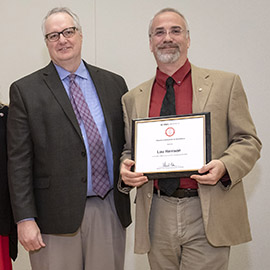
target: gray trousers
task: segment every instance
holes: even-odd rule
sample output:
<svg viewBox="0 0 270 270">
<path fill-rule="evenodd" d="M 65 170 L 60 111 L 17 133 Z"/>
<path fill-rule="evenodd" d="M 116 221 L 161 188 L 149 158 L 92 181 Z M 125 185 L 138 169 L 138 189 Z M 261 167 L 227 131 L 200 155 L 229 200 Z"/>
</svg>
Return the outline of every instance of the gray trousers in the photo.
<svg viewBox="0 0 270 270">
<path fill-rule="evenodd" d="M 125 230 L 120 223 L 115 210 L 112 190 L 104 200 L 97 197 L 91 197 L 87 199 L 84 217 L 81 226 L 77 232 L 73 234 L 57 235 L 52 235 L 42 234 L 46 247 L 34 252 L 30 252 L 30 261 L 33 270 L 103 270 L 107 269 L 114 270 L 122 270 L 124 266 L 125 244 Z"/>
<path fill-rule="evenodd" d="M 164 196 L 154 195 L 150 220 L 150 229 L 151 249 L 148 255 L 150 265 L 152 270 L 227 270 L 230 250 L 230 247 L 215 247 L 209 244 L 206 237 L 202 218 L 202 214 L 199 197 L 185 198 L 181 199 Z"/>
</svg>

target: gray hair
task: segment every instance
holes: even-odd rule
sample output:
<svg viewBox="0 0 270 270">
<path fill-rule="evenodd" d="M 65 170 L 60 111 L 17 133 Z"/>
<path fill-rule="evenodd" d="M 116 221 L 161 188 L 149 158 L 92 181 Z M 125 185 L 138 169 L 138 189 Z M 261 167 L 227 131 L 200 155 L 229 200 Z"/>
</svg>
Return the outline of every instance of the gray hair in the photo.
<svg viewBox="0 0 270 270">
<path fill-rule="evenodd" d="M 46 34 L 45 25 L 47 18 L 53 14 L 60 13 L 66 13 L 71 16 L 74 22 L 74 26 L 78 29 L 78 31 L 82 32 L 82 28 L 79 21 L 79 17 L 73 12 L 68 8 L 66 7 L 56 7 L 58 8 L 54 8 L 48 12 L 46 16 L 44 18 L 42 22 L 42 32 L 45 37 Z"/>
<path fill-rule="evenodd" d="M 172 12 L 178 14 L 184 21 L 186 29 L 187 37 L 189 36 L 189 27 L 186 19 L 183 14 L 182 14 L 177 10 L 173 8 L 165 8 L 161 10 L 154 15 L 154 16 L 150 21 L 148 31 L 149 38 L 151 38 L 152 31 L 152 27 L 153 21 L 155 18 L 157 16 L 163 13 L 168 12 Z"/>
</svg>

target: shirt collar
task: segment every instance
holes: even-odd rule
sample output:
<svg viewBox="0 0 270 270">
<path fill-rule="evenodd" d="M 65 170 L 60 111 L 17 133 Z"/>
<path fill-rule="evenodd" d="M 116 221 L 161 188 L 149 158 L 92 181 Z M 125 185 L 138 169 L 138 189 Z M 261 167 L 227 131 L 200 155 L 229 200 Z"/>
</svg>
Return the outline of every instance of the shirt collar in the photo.
<svg viewBox="0 0 270 270">
<path fill-rule="evenodd" d="M 189 72 L 190 72 L 191 68 L 191 64 L 190 63 L 187 59 L 184 65 L 181 67 L 171 76 L 174 80 L 176 84 L 180 85 L 181 83 Z M 162 87 L 166 89 L 166 80 L 167 80 L 169 76 L 161 71 L 157 67 L 156 76 L 156 82 Z"/>
<path fill-rule="evenodd" d="M 87 72 L 88 72 L 82 60 L 81 61 L 81 62 L 78 68 L 74 74 L 75 74 L 80 77 L 84 79 L 87 79 Z M 54 64 L 57 71 L 61 80 L 63 80 L 71 74 L 71 73 L 60 66 L 56 64 Z"/>
</svg>

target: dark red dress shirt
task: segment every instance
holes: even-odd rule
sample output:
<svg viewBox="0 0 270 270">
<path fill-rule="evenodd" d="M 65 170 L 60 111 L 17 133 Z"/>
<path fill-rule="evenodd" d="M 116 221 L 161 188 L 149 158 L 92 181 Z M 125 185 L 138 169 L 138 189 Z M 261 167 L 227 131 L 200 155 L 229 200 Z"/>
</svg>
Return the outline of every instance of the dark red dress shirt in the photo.
<svg viewBox="0 0 270 270">
<path fill-rule="evenodd" d="M 175 98 L 176 114 L 179 115 L 188 114 L 192 113 L 192 89 L 191 70 L 191 66 L 189 61 L 187 60 L 183 66 L 179 69 L 171 76 L 175 82 L 174 84 Z M 153 85 L 151 96 L 150 104 L 149 117 L 155 117 L 160 116 L 160 112 L 163 100 L 166 93 L 166 81 L 169 76 L 161 71 L 157 68 L 155 81 Z M 181 178 L 180 184 L 180 188 L 188 188 L 197 189 L 198 187 L 197 182 L 190 178 Z M 157 181 L 155 181 L 155 185 L 157 188 Z"/>
</svg>

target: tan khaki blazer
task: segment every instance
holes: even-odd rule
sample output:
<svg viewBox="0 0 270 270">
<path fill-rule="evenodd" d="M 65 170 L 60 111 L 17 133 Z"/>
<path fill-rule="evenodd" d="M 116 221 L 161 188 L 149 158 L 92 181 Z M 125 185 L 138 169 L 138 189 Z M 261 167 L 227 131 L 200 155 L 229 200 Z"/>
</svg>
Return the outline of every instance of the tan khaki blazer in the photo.
<svg viewBox="0 0 270 270">
<path fill-rule="evenodd" d="M 219 182 L 215 186 L 203 185 L 199 185 L 199 192 L 206 235 L 210 243 L 214 246 L 228 246 L 240 244 L 251 240 L 250 228 L 248 218 L 247 207 L 243 187 L 242 179 L 252 168 L 260 155 L 261 143 L 256 134 L 255 128 L 249 112 L 247 99 L 239 76 L 234 74 L 220 71 L 203 69 L 192 65 L 191 69 L 192 75 L 193 99 L 193 113 L 207 112 L 211 112 L 212 158 L 221 160 L 225 165 L 231 180 L 231 186 L 226 188 Z M 148 117 L 151 91 L 154 80 L 153 78 L 125 94 L 122 99 L 124 115 L 126 143 L 121 160 L 130 158 L 131 150 L 131 121 L 135 118 L 143 118 Z M 135 253 L 145 253 L 150 250 L 149 227 L 149 216 L 153 194 L 153 181 L 149 181 L 148 183 L 138 188 L 136 196 Z M 129 188 L 122 188 L 119 184 L 119 189 L 123 192 L 128 192 Z"/>
</svg>

